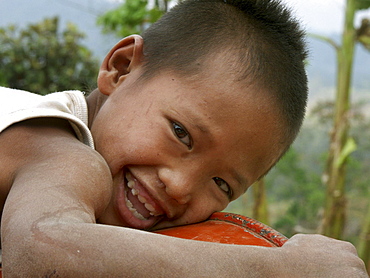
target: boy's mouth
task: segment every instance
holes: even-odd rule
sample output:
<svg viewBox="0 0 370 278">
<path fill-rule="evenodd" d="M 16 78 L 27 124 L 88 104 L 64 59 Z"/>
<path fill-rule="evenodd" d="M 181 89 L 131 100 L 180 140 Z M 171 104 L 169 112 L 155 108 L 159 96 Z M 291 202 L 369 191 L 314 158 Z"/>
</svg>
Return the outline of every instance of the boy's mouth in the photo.
<svg viewBox="0 0 370 278">
<path fill-rule="evenodd" d="M 117 202 L 117 208 L 120 215 L 126 226 L 133 228 L 149 230 L 153 226 L 159 221 L 163 218 L 165 213 L 161 206 L 157 203 L 144 186 L 128 171 L 126 171 L 123 185 L 119 187 L 118 197 Z"/>
<path fill-rule="evenodd" d="M 125 176 L 126 180 L 127 190 L 125 190 L 126 196 L 126 205 L 131 212 L 132 212 L 135 217 L 141 220 L 148 220 L 148 218 L 153 216 L 156 217 L 162 215 L 163 211 L 157 205 L 152 202 L 148 201 L 147 197 L 144 196 L 148 194 L 143 194 L 143 188 L 138 188 L 140 187 L 136 179 L 135 180 L 130 172 L 127 172 Z"/>
</svg>

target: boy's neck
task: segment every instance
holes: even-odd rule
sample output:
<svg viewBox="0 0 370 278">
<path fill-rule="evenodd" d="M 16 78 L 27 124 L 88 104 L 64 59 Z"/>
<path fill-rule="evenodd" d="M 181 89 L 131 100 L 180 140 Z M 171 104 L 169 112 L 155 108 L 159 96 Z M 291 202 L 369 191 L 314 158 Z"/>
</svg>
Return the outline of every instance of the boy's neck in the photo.
<svg viewBox="0 0 370 278">
<path fill-rule="evenodd" d="M 91 125 L 100 109 L 105 102 L 107 98 L 108 97 L 104 95 L 98 90 L 100 89 L 95 89 L 88 95 L 86 99 L 88 107 L 88 127 L 91 128 Z"/>
</svg>

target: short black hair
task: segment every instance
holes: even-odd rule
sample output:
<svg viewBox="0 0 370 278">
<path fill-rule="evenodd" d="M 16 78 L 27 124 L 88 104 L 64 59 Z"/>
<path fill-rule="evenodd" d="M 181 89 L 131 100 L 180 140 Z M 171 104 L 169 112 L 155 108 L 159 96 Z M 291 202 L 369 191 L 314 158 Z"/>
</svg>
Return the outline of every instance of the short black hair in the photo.
<svg viewBox="0 0 370 278">
<path fill-rule="evenodd" d="M 191 75 L 197 73 L 197 61 L 207 58 L 213 53 L 223 48 L 234 51 L 238 57 L 240 68 L 237 80 L 245 80 L 265 89 L 271 94 L 269 98 L 275 101 L 282 117 L 286 124 L 283 137 L 287 149 L 295 139 L 304 119 L 307 100 L 307 79 L 304 62 L 307 57 L 304 31 L 300 28 L 300 24 L 292 15 L 289 9 L 278 0 L 186 0 L 179 3 L 143 33 L 144 45 L 144 76 L 151 77 L 165 70 L 170 70 L 186 75 Z"/>
</svg>

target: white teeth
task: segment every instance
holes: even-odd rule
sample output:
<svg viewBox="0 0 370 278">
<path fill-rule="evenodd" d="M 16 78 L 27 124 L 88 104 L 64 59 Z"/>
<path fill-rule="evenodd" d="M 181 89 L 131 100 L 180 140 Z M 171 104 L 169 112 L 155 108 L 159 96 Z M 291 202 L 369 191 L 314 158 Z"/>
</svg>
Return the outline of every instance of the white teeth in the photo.
<svg viewBox="0 0 370 278">
<path fill-rule="evenodd" d="M 134 187 L 135 183 L 134 181 L 130 180 L 127 184 L 128 187 L 132 189 Z"/>
<path fill-rule="evenodd" d="M 127 180 L 132 180 L 132 176 L 130 172 L 127 172 L 126 175 L 125 175 Z"/>
<path fill-rule="evenodd" d="M 129 209 L 132 209 L 133 208 L 133 204 L 131 203 L 132 202 L 127 199 L 126 200 L 126 204 Z"/>
<path fill-rule="evenodd" d="M 134 196 L 137 196 L 139 193 L 139 191 L 133 188 L 132 187 L 131 192 Z"/>
<path fill-rule="evenodd" d="M 140 195 L 138 195 L 138 198 L 141 203 L 145 204 L 147 202 L 146 198 Z"/>
<path fill-rule="evenodd" d="M 133 211 L 134 216 L 139 219 L 142 220 L 146 220 L 146 218 L 144 217 L 139 213 L 135 210 L 136 211 Z"/>
<path fill-rule="evenodd" d="M 127 199 L 126 200 L 126 205 L 131 212 L 132 212 L 135 217 L 141 220 L 145 220 L 147 219 L 138 212 L 137 211 L 133 206 L 131 202 Z"/>
<path fill-rule="evenodd" d="M 131 190 L 132 195 L 137 197 L 139 201 L 143 204 L 148 211 L 151 216 L 159 216 L 163 214 L 157 212 L 154 207 L 154 206 L 148 203 L 147 204 L 147 199 L 139 194 L 140 192 L 139 190 L 135 188 L 135 180 L 130 172 L 127 172 L 125 175 L 127 181 L 127 185 Z M 127 207 L 132 213 L 135 217 L 141 220 L 147 220 L 144 216 L 139 213 L 133 205 L 130 200 L 127 199 L 127 196 L 126 199 L 126 205 Z"/>
<path fill-rule="evenodd" d="M 145 203 L 144 205 L 146 209 L 147 209 L 151 212 L 154 212 L 155 210 L 153 206 L 151 204 Z"/>
<path fill-rule="evenodd" d="M 134 209 L 132 210 L 131 211 L 135 217 L 141 220 L 145 220 L 147 219 L 138 212 L 136 212 L 138 211 Z"/>
<path fill-rule="evenodd" d="M 153 216 L 157 216 L 162 215 L 154 210 L 156 209 L 150 204 L 146 203 L 145 204 L 144 206 L 146 207 L 146 210 L 147 208 L 150 212 L 150 215 Z"/>
</svg>

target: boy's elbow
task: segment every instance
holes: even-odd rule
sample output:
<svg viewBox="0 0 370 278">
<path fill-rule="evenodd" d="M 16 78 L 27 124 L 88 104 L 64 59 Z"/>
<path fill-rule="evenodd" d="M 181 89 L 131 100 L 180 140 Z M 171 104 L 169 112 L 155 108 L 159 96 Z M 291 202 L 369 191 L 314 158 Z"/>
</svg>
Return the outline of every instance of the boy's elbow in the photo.
<svg viewBox="0 0 370 278">
<path fill-rule="evenodd" d="M 43 227 L 43 229 L 27 231 L 18 230 L 10 235 L 5 235 L 3 243 L 2 266 L 4 277 L 53 277 L 66 272 L 71 265 L 72 255 L 73 251 L 68 248 L 68 239 L 59 237 L 49 236 L 53 234 L 58 234 L 58 225 L 50 225 L 50 227 Z"/>
<path fill-rule="evenodd" d="M 41 276 L 39 271 L 48 266 L 48 256 L 50 259 L 50 248 L 39 240 L 37 234 L 31 234 L 20 227 L 16 230 L 11 231 L 13 232 L 3 234 L 2 247 L 2 271 L 5 277 L 22 277 Z"/>
</svg>

